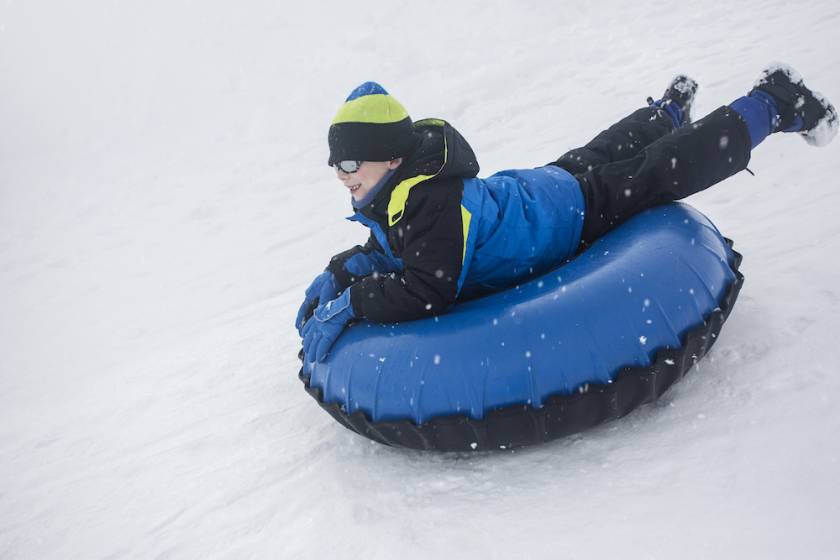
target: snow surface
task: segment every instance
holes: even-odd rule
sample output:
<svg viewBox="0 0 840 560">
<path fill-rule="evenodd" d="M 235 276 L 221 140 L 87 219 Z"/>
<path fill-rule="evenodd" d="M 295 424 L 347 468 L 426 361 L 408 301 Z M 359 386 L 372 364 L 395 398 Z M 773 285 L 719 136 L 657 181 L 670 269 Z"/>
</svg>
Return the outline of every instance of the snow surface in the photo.
<svg viewBox="0 0 840 560">
<path fill-rule="evenodd" d="M 364 229 L 340 219 L 349 212 L 349 198 L 326 166 L 326 126 L 345 95 L 363 80 L 378 80 L 417 117 L 448 118 L 471 141 L 485 172 L 546 163 L 663 91 L 672 76 L 683 71 L 699 81 L 696 118 L 745 93 L 770 59 L 791 63 L 813 88 L 840 102 L 840 52 L 835 43 L 840 7 L 834 0 L 811 2 L 623 2 L 311 2 L 59 2 L 7 0 L 0 5 L 0 423 L 0 558 L 383 558 L 836 558 L 840 547 L 840 426 L 837 334 L 840 318 L 839 142 L 816 150 L 794 135 L 770 137 L 754 154 L 750 169 L 689 201 L 711 218 L 744 255 L 745 289 L 712 354 L 659 402 L 588 433 L 517 452 L 442 455 L 396 450 L 372 443 L 336 425 L 300 387 L 294 317 L 305 286 L 334 253 L 364 239 Z"/>
</svg>

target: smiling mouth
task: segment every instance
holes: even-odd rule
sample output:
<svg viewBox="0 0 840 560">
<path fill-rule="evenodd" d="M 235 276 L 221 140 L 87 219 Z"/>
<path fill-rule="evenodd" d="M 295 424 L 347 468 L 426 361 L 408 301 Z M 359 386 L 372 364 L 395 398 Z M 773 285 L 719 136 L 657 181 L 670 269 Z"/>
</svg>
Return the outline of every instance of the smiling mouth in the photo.
<svg viewBox="0 0 840 560">
<path fill-rule="evenodd" d="M 355 192 L 360 188 L 361 184 L 357 184 L 357 185 L 350 186 L 348 187 L 351 193 Z"/>
</svg>

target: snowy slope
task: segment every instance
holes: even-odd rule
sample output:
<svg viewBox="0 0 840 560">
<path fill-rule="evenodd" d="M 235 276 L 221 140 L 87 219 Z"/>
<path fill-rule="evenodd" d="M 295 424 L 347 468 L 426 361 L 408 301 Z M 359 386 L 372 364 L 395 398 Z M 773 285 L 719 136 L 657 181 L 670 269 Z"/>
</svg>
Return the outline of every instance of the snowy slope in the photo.
<svg viewBox="0 0 840 560">
<path fill-rule="evenodd" d="M 746 92 L 769 60 L 789 61 L 816 88 L 840 103 L 840 56 L 833 40 L 840 18 L 837 2 L 746 2 L 546 3 L 533 1 L 356 3 L 194 2 L 6 2 L 0 5 L 0 419 L 0 558 L 372 558 L 613 558 L 835 558 L 840 547 L 840 413 L 837 409 L 840 246 L 839 142 L 818 150 L 791 136 L 770 138 L 754 154 L 751 169 L 692 199 L 744 253 L 745 289 L 712 354 L 657 404 L 588 433 L 514 453 L 432 455 L 377 446 L 337 425 L 304 393 L 296 376 L 298 339 L 292 323 L 303 290 L 332 254 L 364 239 L 363 229 L 343 221 L 350 204 L 325 162 L 327 124 L 348 90 L 366 79 L 380 80 L 416 117 L 446 117 L 471 141 L 486 174 L 501 168 L 543 164 L 591 136 L 662 89 L 676 72 L 690 72 L 701 84 L 696 110 L 700 116 Z"/>
</svg>

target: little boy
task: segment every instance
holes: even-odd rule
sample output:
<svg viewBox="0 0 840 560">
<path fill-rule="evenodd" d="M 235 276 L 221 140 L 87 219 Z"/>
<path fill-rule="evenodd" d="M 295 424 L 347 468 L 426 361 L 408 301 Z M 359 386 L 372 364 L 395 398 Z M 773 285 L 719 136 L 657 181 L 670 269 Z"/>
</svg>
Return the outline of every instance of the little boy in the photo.
<svg viewBox="0 0 840 560">
<path fill-rule="evenodd" d="M 773 132 L 799 132 L 810 144 L 825 145 L 838 133 L 838 114 L 823 96 L 810 90 L 794 70 L 779 64 L 765 69 L 749 94 L 691 124 L 690 114 L 698 83 L 684 75 L 676 77 L 662 96 L 602 132 L 584 147 L 569 151 L 554 162 L 535 169 L 505 170 L 481 180 L 475 155 L 466 140 L 448 123 L 434 118 L 413 122 L 402 105 L 379 85 L 370 81 L 353 90 L 328 129 L 329 165 L 334 167 L 338 178 L 350 192 L 354 215 L 349 218 L 371 228 L 369 241 L 332 257 L 327 269 L 310 284 L 296 320 L 308 361 L 322 361 L 349 321 L 359 319 L 388 323 L 427 317 L 445 312 L 455 301 L 497 291 L 555 267 L 606 232 L 642 210 L 699 192 L 746 168 L 752 149 Z"/>
</svg>

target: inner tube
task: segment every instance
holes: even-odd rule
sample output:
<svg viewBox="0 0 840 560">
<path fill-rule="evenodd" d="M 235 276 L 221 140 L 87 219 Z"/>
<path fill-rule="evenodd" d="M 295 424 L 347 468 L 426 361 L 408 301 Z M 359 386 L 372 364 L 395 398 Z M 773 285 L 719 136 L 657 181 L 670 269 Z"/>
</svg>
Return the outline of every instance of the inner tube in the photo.
<svg viewBox="0 0 840 560">
<path fill-rule="evenodd" d="M 640 405 L 656 399 L 691 368 L 711 347 L 736 300 L 744 278 L 738 270 L 742 258 L 706 217 L 686 204 L 674 203 L 647 210 L 614 229 L 564 265 L 510 289 L 456 305 L 443 316 L 397 324 L 355 323 L 339 338 L 325 363 L 309 362 L 304 355 L 299 376 L 310 395 L 342 425 L 382 444 L 418 449 L 448 451 L 507 449 L 549 441 L 625 415 Z"/>
</svg>

